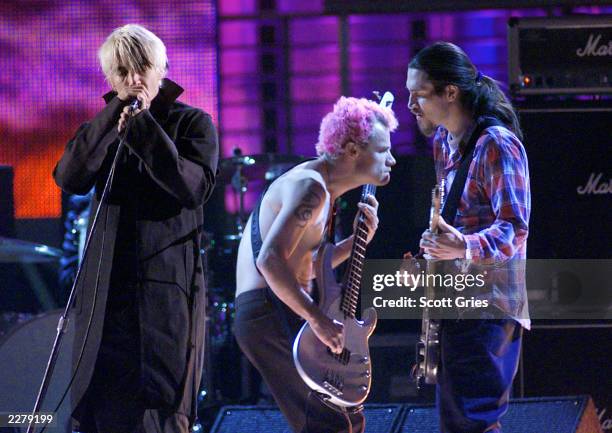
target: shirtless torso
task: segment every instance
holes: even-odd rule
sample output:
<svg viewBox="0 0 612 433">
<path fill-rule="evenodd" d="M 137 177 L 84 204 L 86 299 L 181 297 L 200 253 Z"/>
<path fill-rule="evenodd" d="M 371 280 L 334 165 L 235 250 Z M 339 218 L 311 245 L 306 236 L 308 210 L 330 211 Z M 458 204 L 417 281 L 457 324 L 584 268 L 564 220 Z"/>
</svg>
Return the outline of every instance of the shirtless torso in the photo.
<svg viewBox="0 0 612 433">
<path fill-rule="evenodd" d="M 309 161 L 298 166 L 279 177 L 267 190 L 261 202 L 259 216 L 259 222 L 262 239 L 266 239 L 271 226 L 283 208 L 283 199 L 287 194 L 291 194 L 297 183 L 314 182 L 320 185 L 324 192 L 323 198 L 313 193 L 306 200 L 310 205 L 318 206 L 318 200 L 322 201 L 322 209 L 318 216 L 306 228 L 300 240 L 287 258 L 286 264 L 288 269 L 295 277 L 299 285 L 308 291 L 311 286 L 311 281 L 314 277 L 313 272 L 313 265 L 314 257 L 324 236 L 331 209 L 330 195 L 325 186 L 325 182 L 321 174 L 312 167 L 315 161 Z M 266 287 L 267 283 L 263 276 L 255 267 L 253 256 L 251 236 L 252 214 L 247 223 L 238 253 L 237 268 L 237 287 L 236 296 L 250 290 Z M 303 204 L 301 212 L 309 212 L 308 207 Z M 295 218 L 294 224 L 299 225 L 299 219 Z M 299 206 L 296 212 L 300 212 Z"/>
</svg>

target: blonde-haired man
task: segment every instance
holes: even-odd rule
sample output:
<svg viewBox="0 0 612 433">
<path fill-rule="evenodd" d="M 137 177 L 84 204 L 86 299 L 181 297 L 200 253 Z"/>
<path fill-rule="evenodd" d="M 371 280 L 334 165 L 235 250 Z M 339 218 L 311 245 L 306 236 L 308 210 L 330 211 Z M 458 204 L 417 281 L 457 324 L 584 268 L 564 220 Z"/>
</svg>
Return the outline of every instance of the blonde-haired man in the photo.
<svg viewBox="0 0 612 433">
<path fill-rule="evenodd" d="M 100 64 L 112 91 L 105 95 L 106 106 L 90 121 L 82 125 L 68 144 L 54 171 L 55 182 L 68 193 L 85 194 L 94 186 L 93 209 L 101 207 L 99 224 L 91 232 L 91 250 L 84 261 L 74 310 L 76 329 L 74 348 L 76 375 L 72 390 L 73 416 L 80 432 L 188 432 L 196 417 L 196 400 L 203 363 L 202 353 L 205 318 L 205 291 L 200 254 L 200 234 L 203 222 L 203 205 L 213 190 L 218 157 L 217 135 L 209 114 L 175 100 L 184 90 L 166 77 L 167 65 L 166 49 L 159 38 L 141 26 L 131 24 L 114 30 L 99 50 Z M 119 158 L 108 201 L 99 202 L 121 136 L 125 138 L 125 148 Z M 139 108 L 130 109 L 136 99 Z"/>
</svg>

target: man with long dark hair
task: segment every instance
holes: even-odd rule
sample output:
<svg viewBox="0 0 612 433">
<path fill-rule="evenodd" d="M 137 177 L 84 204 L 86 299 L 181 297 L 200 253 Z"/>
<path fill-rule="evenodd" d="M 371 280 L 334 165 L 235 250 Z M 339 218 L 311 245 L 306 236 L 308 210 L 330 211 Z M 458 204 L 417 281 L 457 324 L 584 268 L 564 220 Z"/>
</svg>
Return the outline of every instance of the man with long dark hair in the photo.
<svg viewBox="0 0 612 433">
<path fill-rule="evenodd" d="M 419 128 L 426 136 L 433 136 L 433 150 L 437 180 L 445 179 L 447 196 L 456 180 L 459 193 L 455 211 L 440 221 L 438 234 L 424 232 L 420 243 L 426 258 L 446 260 L 466 259 L 468 263 L 504 265 L 506 283 L 484 295 L 491 308 L 485 310 L 475 319 L 442 320 L 440 331 L 440 356 L 437 374 L 437 397 L 442 433 L 501 432 L 500 418 L 506 412 L 513 379 L 518 367 L 522 330 L 530 327 L 522 267 L 508 265 L 526 259 L 526 243 L 530 210 L 530 192 L 527 160 L 518 119 L 511 105 L 495 80 L 482 74 L 459 47 L 450 43 L 438 42 L 421 50 L 409 63 L 406 87 L 410 93 L 409 109 L 416 117 Z M 468 175 L 459 175 L 462 164 Z"/>
</svg>

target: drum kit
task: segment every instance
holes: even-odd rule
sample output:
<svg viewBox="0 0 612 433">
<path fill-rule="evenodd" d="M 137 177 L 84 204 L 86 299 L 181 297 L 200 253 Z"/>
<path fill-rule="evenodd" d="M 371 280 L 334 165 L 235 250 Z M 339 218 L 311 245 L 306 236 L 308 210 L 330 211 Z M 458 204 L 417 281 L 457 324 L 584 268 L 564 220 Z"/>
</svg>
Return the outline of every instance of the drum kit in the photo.
<svg viewBox="0 0 612 433">
<path fill-rule="evenodd" d="M 60 259 L 62 254 L 61 250 L 44 245 L 0 236 L 0 345 L 4 334 L 15 325 L 23 322 L 33 317 L 31 305 L 26 310 L 20 300 L 28 294 L 22 294 L 21 298 L 17 293 L 26 287 L 31 289 L 40 309 L 45 310 L 57 307 L 56 302 L 45 282 L 45 278 L 41 275 L 37 264 L 52 264 Z M 31 295 L 27 303 L 32 305 Z"/>
<path fill-rule="evenodd" d="M 61 250 L 44 245 L 0 236 L 0 315 L 3 315 L 2 311 L 25 311 L 30 312 L 38 310 L 49 310 L 57 307 L 57 301 L 54 295 L 54 291 L 51 287 L 57 279 L 55 275 L 49 278 L 49 273 L 55 274 L 55 270 L 48 267 L 59 260 L 62 254 Z M 0 336 L 4 325 L 0 322 Z"/>
<path fill-rule="evenodd" d="M 0 237 L 0 263 L 43 263 L 57 261 L 61 256 L 61 250 L 44 245 L 10 238 Z"/>
</svg>

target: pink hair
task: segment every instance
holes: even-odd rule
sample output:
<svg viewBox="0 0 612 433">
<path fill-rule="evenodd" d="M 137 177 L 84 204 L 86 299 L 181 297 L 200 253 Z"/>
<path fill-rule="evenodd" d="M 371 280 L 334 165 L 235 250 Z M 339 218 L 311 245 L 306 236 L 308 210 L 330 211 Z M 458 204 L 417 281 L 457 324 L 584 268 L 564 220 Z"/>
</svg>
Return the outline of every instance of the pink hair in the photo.
<svg viewBox="0 0 612 433">
<path fill-rule="evenodd" d="M 324 117 L 321 123 L 318 142 L 316 146 L 317 155 L 326 154 L 334 157 L 343 153 L 345 144 L 350 141 L 362 145 L 366 145 L 371 135 L 375 123 L 379 122 L 392 132 L 397 128 L 398 122 L 391 108 L 383 108 L 373 101 L 364 98 L 342 97 L 335 104 L 333 110 Z"/>
</svg>

